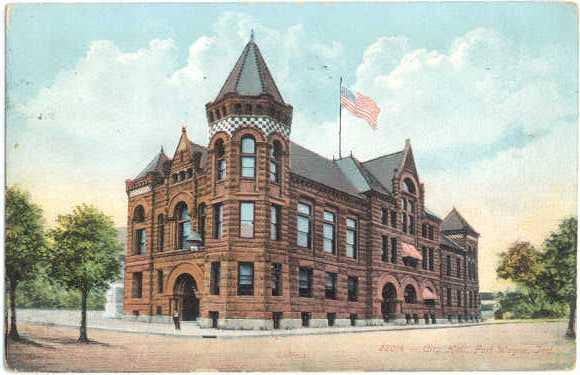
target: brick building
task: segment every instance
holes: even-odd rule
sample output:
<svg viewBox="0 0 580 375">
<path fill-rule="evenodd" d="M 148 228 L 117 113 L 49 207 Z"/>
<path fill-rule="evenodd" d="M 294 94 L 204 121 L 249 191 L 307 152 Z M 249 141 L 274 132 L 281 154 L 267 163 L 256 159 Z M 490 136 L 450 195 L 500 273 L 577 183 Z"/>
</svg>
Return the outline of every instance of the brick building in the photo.
<svg viewBox="0 0 580 375">
<path fill-rule="evenodd" d="M 128 200 L 128 235 L 125 273 L 124 314 L 146 320 L 168 320 L 176 311 L 183 320 L 197 320 L 202 327 L 249 329 L 292 328 L 303 326 L 406 324 L 432 324 L 437 322 L 477 320 L 479 316 L 479 294 L 477 268 L 478 234 L 454 208 L 443 221 L 424 207 L 424 188 L 416 169 L 410 142 L 406 141 L 403 150 L 362 162 L 351 156 L 336 160 L 329 160 L 291 141 L 292 106 L 285 103 L 256 44 L 251 40 L 246 46 L 215 100 L 206 105 L 209 135 L 208 146 L 191 143 L 184 128 L 172 159 L 162 150 L 136 178 L 125 181 Z"/>
</svg>

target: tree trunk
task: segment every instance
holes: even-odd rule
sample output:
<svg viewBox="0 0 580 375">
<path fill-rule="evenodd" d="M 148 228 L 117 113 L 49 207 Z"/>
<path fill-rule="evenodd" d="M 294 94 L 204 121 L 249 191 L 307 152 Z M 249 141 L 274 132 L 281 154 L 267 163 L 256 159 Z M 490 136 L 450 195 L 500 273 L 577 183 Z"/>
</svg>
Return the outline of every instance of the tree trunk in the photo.
<svg viewBox="0 0 580 375">
<path fill-rule="evenodd" d="M 81 319 L 80 334 L 79 341 L 83 343 L 85 343 L 89 341 L 87 335 L 86 321 L 87 301 L 88 291 L 82 288 L 81 293 Z"/>
<path fill-rule="evenodd" d="M 11 339 L 17 340 L 20 338 L 18 333 L 16 319 L 16 290 L 17 282 L 11 279 L 9 288 L 10 302 L 10 331 L 9 335 Z"/>
<path fill-rule="evenodd" d="M 566 335 L 567 336 L 571 338 L 575 338 L 576 337 L 575 330 L 575 325 L 576 305 L 576 300 L 574 299 L 570 304 L 570 312 L 569 316 L 568 329 Z"/>
</svg>

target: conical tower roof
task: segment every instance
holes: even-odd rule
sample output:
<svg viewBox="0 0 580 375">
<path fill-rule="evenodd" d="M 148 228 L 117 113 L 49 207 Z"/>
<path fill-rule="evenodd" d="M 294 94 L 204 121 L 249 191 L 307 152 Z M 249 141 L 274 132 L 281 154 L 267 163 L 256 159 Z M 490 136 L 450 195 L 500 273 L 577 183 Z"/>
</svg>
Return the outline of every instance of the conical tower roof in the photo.
<svg viewBox="0 0 580 375">
<path fill-rule="evenodd" d="M 264 59 L 257 45 L 254 41 L 253 34 L 252 37 L 245 47 L 242 53 L 220 91 L 214 102 L 218 102 L 229 94 L 235 94 L 241 96 L 252 96 L 269 95 L 276 101 L 283 104 L 284 102 Z"/>
</svg>

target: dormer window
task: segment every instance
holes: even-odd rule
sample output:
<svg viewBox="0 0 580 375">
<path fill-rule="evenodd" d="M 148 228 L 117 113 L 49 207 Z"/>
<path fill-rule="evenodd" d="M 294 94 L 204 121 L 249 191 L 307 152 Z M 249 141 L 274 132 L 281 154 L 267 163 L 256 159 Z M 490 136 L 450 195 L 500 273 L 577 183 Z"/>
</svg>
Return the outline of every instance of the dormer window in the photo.
<svg viewBox="0 0 580 375">
<path fill-rule="evenodd" d="M 415 186 L 413 182 L 410 178 L 405 178 L 403 182 L 403 187 L 402 185 L 403 191 L 404 191 L 411 194 L 416 194 L 416 190 Z"/>
<path fill-rule="evenodd" d="M 225 150 L 224 143 L 221 139 L 216 142 L 215 148 L 216 160 L 216 177 L 219 182 L 224 179 L 226 175 L 226 169 Z"/>
<path fill-rule="evenodd" d="M 280 142 L 275 140 L 272 145 L 270 151 L 270 180 L 271 182 L 279 184 L 281 179 L 280 177 L 281 155 L 282 152 Z"/>
<path fill-rule="evenodd" d="M 241 140 L 241 176 L 247 178 L 255 178 L 256 153 L 256 149 L 255 140 L 252 136 L 244 136 Z"/>
</svg>

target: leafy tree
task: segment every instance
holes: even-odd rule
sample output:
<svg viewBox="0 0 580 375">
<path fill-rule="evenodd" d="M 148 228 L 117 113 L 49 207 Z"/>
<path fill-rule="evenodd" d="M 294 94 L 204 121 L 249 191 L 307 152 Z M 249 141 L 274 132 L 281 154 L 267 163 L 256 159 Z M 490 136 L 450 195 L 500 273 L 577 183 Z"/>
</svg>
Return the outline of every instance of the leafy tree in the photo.
<svg viewBox="0 0 580 375">
<path fill-rule="evenodd" d="M 543 270 L 539 276 L 539 282 L 545 292 L 551 301 L 565 303 L 569 305 L 569 320 L 567 336 L 575 338 L 576 291 L 576 272 L 577 244 L 577 218 L 571 217 L 563 221 L 559 226 L 557 231 L 552 233 L 544 243 L 544 252 L 542 258 Z"/>
<path fill-rule="evenodd" d="M 51 267 L 51 276 L 69 290 L 76 290 L 80 292 L 81 300 L 81 311 L 80 342 L 88 342 L 86 327 L 86 321 L 87 299 L 91 291 L 103 291 L 118 277 L 120 264 L 119 257 L 121 246 L 116 238 L 117 234 L 111 219 L 95 207 L 82 204 L 74 208 L 71 214 L 58 216 L 57 226 L 50 231 L 51 244 L 49 255 Z"/>
<path fill-rule="evenodd" d="M 6 193 L 5 221 L 6 225 L 5 240 L 5 279 L 10 301 L 10 338 L 19 339 L 16 321 L 16 291 L 19 284 L 34 277 L 36 267 L 42 260 L 46 244 L 42 224 L 42 210 L 32 202 L 27 192 L 13 186 L 9 188 Z"/>
<path fill-rule="evenodd" d="M 558 318 L 566 316 L 568 309 L 566 304 L 550 302 L 546 295 L 540 291 L 535 297 L 530 297 L 529 293 L 527 289 L 519 288 L 515 290 L 497 294 L 497 299 L 500 306 L 498 311 L 500 315 L 506 318 L 517 318 L 521 319 L 534 318 Z"/>
</svg>

